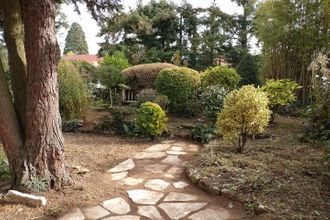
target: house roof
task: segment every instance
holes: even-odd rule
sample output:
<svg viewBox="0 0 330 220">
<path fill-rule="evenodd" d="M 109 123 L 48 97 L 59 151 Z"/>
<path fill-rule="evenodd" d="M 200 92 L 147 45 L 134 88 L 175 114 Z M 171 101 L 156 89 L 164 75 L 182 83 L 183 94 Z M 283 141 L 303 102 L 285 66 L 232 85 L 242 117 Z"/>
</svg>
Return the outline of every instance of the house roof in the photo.
<svg viewBox="0 0 330 220">
<path fill-rule="evenodd" d="M 84 54 L 75 54 L 73 55 L 67 55 L 63 57 L 65 60 L 74 61 L 84 61 L 88 63 L 93 65 L 98 66 L 98 64 L 102 59 L 103 58 L 96 55 Z"/>
</svg>

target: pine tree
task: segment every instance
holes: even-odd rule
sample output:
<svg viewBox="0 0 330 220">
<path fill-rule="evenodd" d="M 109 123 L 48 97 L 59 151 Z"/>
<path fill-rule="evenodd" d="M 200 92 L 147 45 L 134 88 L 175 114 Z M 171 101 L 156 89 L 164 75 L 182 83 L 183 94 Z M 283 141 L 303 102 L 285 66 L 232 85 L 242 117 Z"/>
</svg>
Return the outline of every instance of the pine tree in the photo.
<svg viewBox="0 0 330 220">
<path fill-rule="evenodd" d="M 85 34 L 81 27 L 78 23 L 74 22 L 71 26 L 69 30 L 67 35 L 66 40 L 64 51 L 64 54 L 66 54 L 71 51 L 72 52 L 78 54 L 88 54 L 88 48 L 87 43 L 85 39 Z"/>
</svg>

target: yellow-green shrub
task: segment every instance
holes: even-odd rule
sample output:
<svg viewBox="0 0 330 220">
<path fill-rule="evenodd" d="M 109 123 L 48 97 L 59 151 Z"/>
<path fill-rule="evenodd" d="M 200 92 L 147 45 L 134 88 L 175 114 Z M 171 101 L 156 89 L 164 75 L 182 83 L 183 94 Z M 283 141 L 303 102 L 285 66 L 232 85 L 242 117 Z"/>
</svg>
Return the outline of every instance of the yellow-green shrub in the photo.
<svg viewBox="0 0 330 220">
<path fill-rule="evenodd" d="M 149 64 L 143 64 L 137 65 L 127 68 L 122 71 L 122 74 L 127 78 L 127 82 L 130 87 L 134 90 L 140 90 L 146 88 L 154 88 L 154 85 L 157 74 L 162 70 L 166 68 L 169 68 L 176 67 L 175 65 L 167 63 L 151 63 Z"/>
<path fill-rule="evenodd" d="M 183 67 L 176 67 L 174 68 L 168 68 L 161 71 L 158 75 L 156 79 L 156 90 L 161 94 L 167 96 L 170 102 L 170 107 L 171 111 L 180 115 L 193 115 L 195 111 L 196 102 L 197 96 L 197 90 L 200 84 L 200 77 L 198 72 L 192 69 L 187 68 Z"/>
<path fill-rule="evenodd" d="M 161 135 L 166 129 L 166 125 L 167 119 L 165 112 L 163 110 L 158 104 L 150 102 L 145 102 L 139 107 L 136 121 L 137 127 L 142 136 L 149 137 L 153 137 Z"/>
<path fill-rule="evenodd" d="M 215 67 L 210 67 L 202 73 L 201 78 L 201 86 L 204 88 L 211 86 L 220 85 L 226 89 L 232 90 L 236 88 L 241 79 L 241 77 L 239 76 L 234 68 L 230 68 L 223 66 L 217 66 Z"/>
<path fill-rule="evenodd" d="M 253 86 L 249 85 L 247 86 L 243 86 L 241 89 L 232 91 L 231 93 L 227 95 L 224 101 L 224 107 L 222 111 L 218 114 L 217 124 L 219 131 L 219 133 L 223 135 L 224 139 L 234 144 L 238 152 L 241 152 L 247 140 L 248 135 L 258 132 L 263 132 L 264 129 L 268 124 L 270 117 L 271 111 L 269 111 L 267 94 L 259 89 L 257 89 Z"/>
<path fill-rule="evenodd" d="M 87 84 L 80 74 L 78 70 L 74 64 L 69 61 L 65 61 L 61 60 L 58 66 L 58 76 L 60 103 L 60 110 L 62 118 L 65 120 L 79 119 L 84 118 L 91 103 L 90 92 L 88 89 Z"/>
</svg>

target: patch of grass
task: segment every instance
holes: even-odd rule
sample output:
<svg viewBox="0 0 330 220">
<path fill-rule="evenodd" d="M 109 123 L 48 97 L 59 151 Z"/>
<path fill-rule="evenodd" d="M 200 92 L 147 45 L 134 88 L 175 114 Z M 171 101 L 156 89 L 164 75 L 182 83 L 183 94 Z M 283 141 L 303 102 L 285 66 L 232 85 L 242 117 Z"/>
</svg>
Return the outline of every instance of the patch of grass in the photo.
<svg viewBox="0 0 330 220">
<path fill-rule="evenodd" d="M 328 166 L 324 166 L 325 150 L 323 148 L 304 143 L 299 142 L 299 134 L 302 133 L 304 128 L 301 119 L 278 117 L 275 123 L 270 125 L 266 132 L 272 134 L 270 138 L 264 139 L 252 139 L 248 141 L 245 151 L 241 154 L 235 153 L 233 146 L 219 139 L 206 146 L 205 150 L 197 155 L 188 167 L 197 170 L 202 177 L 207 179 L 210 184 L 216 184 L 222 187 L 222 192 L 233 195 L 241 200 L 252 214 L 256 213 L 259 203 L 273 211 L 273 214 L 286 219 L 317 218 L 325 219 L 329 218 L 329 214 L 326 210 L 330 210 L 330 187 Z"/>
</svg>

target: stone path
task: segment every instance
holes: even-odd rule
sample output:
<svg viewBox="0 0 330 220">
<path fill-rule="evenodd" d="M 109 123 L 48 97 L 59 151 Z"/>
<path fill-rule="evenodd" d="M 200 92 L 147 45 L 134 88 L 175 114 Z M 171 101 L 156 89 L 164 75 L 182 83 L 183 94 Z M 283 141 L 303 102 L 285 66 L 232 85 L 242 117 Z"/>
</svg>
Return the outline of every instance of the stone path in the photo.
<svg viewBox="0 0 330 220">
<path fill-rule="evenodd" d="M 110 198 L 98 205 L 92 207 L 78 208 L 72 210 L 59 220 L 78 220 L 89 219 L 126 220 L 153 219 L 157 220 L 166 219 L 216 220 L 239 219 L 247 219 L 247 217 L 242 209 L 228 208 L 233 206 L 236 203 L 220 196 L 214 196 L 206 193 L 190 183 L 184 172 L 184 167 L 186 162 L 193 153 L 199 151 L 199 146 L 181 141 L 165 141 L 160 144 L 156 144 L 137 154 L 131 159 L 126 160 L 107 171 L 111 176 L 112 181 L 108 184 L 116 184 L 127 193 L 119 197 Z"/>
</svg>

